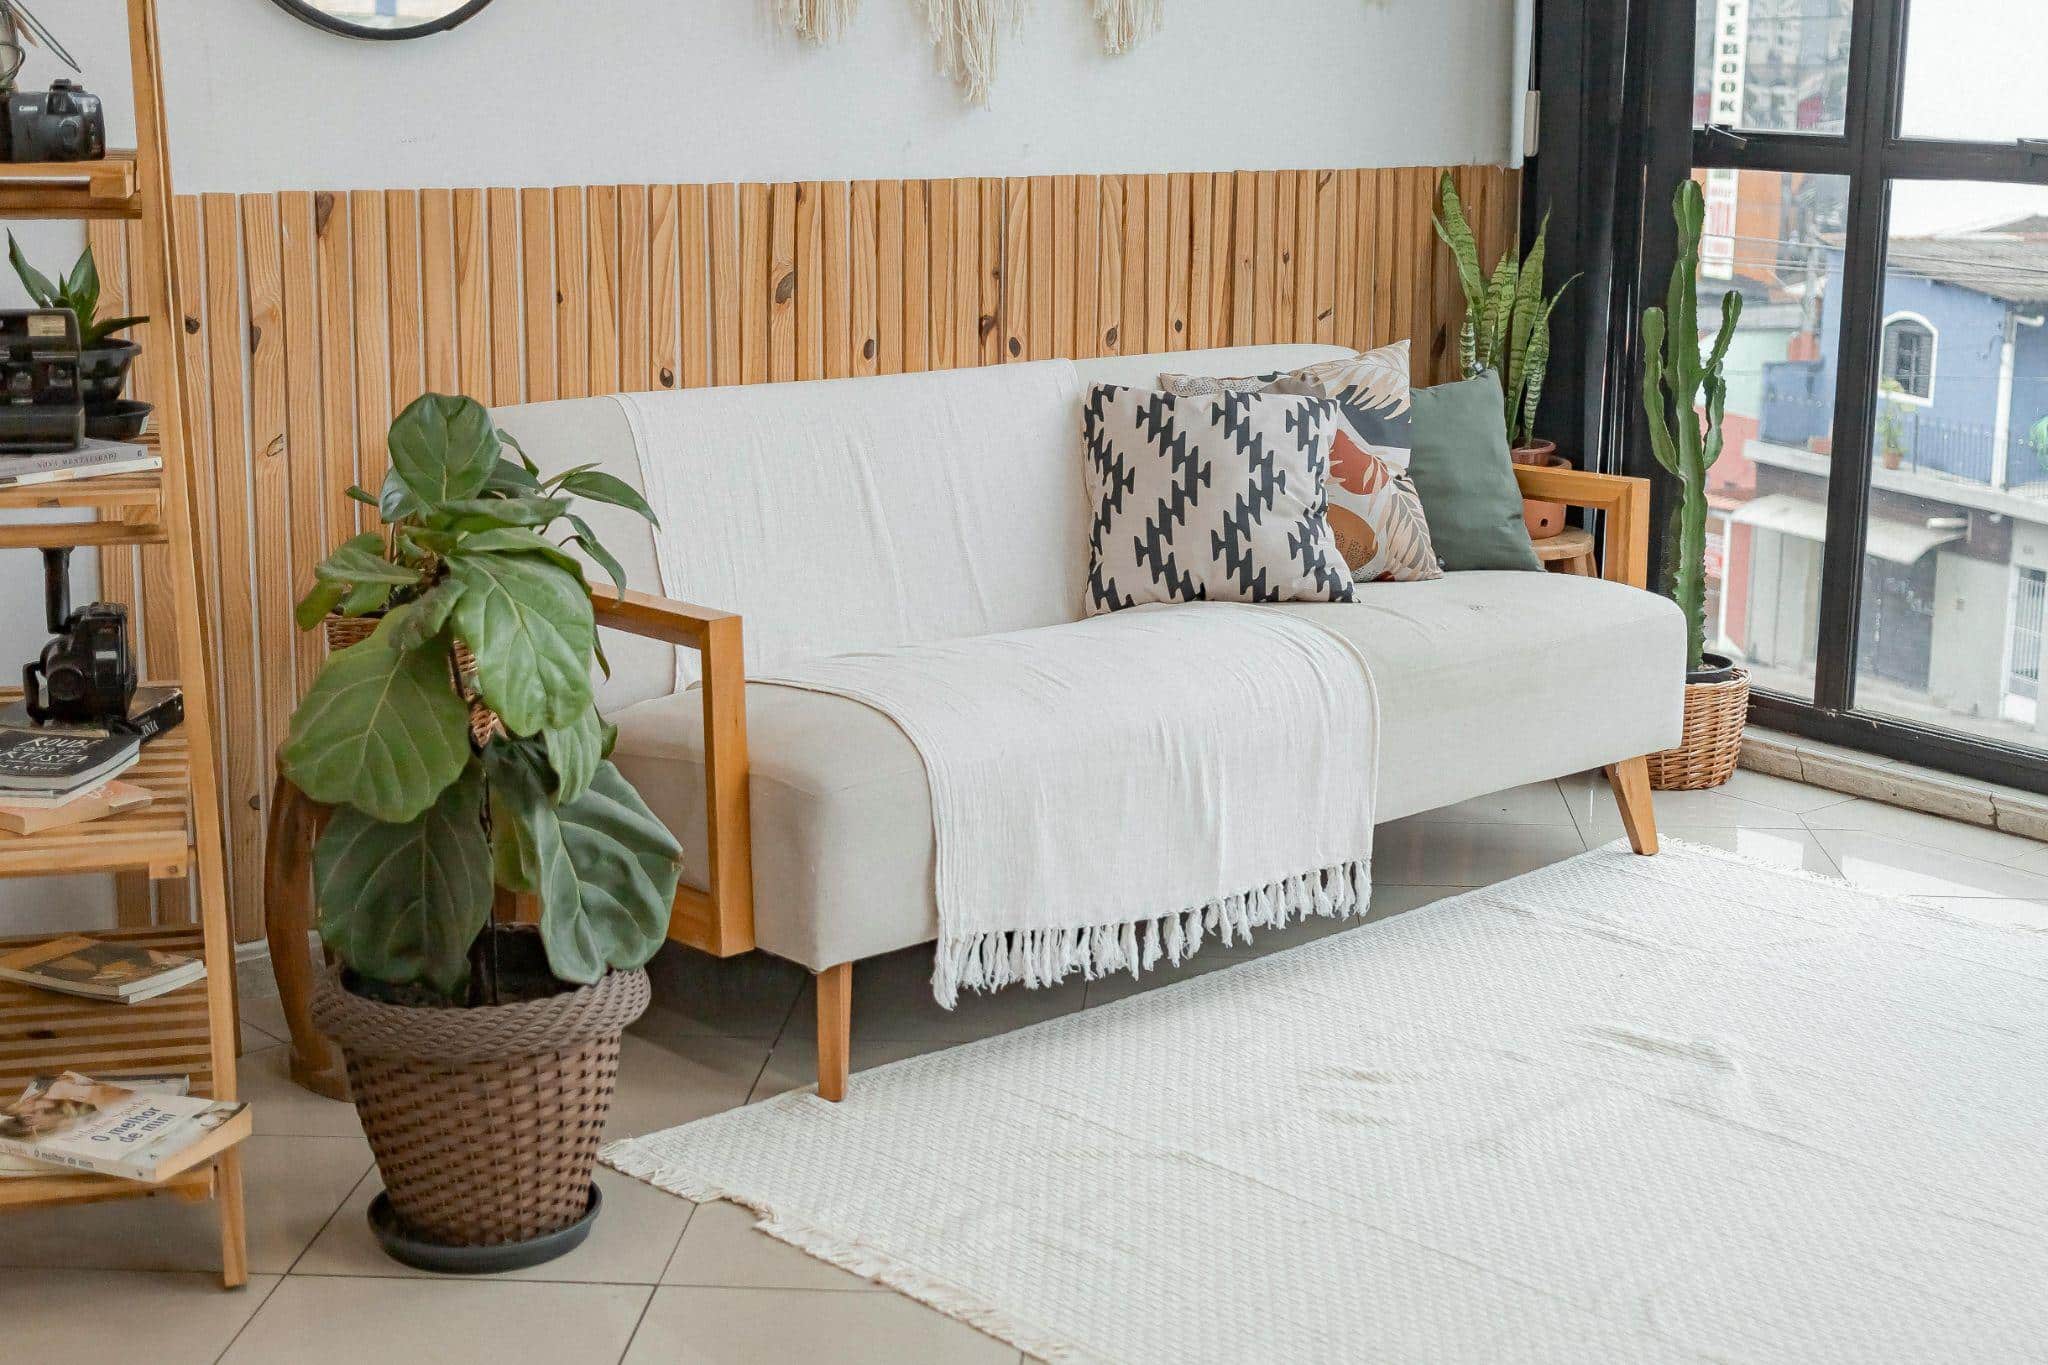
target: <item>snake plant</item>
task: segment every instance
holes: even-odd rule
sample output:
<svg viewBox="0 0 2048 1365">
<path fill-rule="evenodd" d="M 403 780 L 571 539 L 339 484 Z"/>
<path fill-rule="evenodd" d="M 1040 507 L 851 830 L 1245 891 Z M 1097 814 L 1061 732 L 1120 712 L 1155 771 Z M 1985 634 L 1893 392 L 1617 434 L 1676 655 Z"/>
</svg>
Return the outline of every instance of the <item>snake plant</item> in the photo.
<svg viewBox="0 0 2048 1365">
<path fill-rule="evenodd" d="M 655 515 L 635 488 L 587 464 L 546 478 L 473 399 L 429 394 L 406 408 L 389 429 L 390 472 L 378 496 L 351 486 L 349 497 L 377 510 L 384 527 L 349 538 L 314 569 L 315 584 L 297 610 L 300 628 L 314 628 L 331 613 L 381 618 L 370 638 L 332 653 L 296 711 L 279 757 L 284 773 L 310 799 L 335 808 L 314 850 L 320 935 L 345 966 L 389 987 L 419 983 L 459 1000 L 471 982 L 472 950 L 488 925 L 496 886 L 536 897 L 548 967 L 557 980 L 582 984 L 644 963 L 663 942 L 681 854 L 673 838 L 608 760 L 615 732 L 596 712 L 591 664 L 599 662 L 591 589 L 571 543 L 619 580 L 620 568 L 575 509 L 575 498 L 620 505 L 652 521 Z M 497 717 L 482 737 L 472 728 L 471 695 Z"/>
<path fill-rule="evenodd" d="M 1459 338 L 1462 373 L 1469 378 L 1491 368 L 1500 374 L 1504 396 L 1504 420 L 1510 447 L 1530 444 L 1551 349 L 1550 316 L 1564 290 L 1579 277 L 1575 273 L 1546 298 L 1543 291 L 1548 216 L 1547 212 L 1526 258 L 1518 258 L 1511 249 L 1503 253 L 1490 278 L 1482 273 L 1477 242 L 1449 172 L 1440 179 L 1440 213 L 1434 217 L 1435 229 L 1453 255 L 1467 307 Z"/>
<path fill-rule="evenodd" d="M 1665 542 L 1664 592 L 1681 607 L 1687 622 L 1689 672 L 1702 667 L 1705 620 L 1705 568 L 1708 473 L 1723 451 L 1726 386 L 1724 363 L 1742 311 L 1742 297 L 1735 289 L 1723 293 L 1719 331 L 1702 357 L 1696 285 L 1705 201 L 1699 183 L 1689 178 L 1680 183 L 1672 204 L 1678 232 L 1678 256 L 1673 268 L 1665 306 L 1647 308 L 1643 314 L 1644 370 L 1642 394 L 1655 459 L 1680 483 L 1680 495 Z"/>
</svg>

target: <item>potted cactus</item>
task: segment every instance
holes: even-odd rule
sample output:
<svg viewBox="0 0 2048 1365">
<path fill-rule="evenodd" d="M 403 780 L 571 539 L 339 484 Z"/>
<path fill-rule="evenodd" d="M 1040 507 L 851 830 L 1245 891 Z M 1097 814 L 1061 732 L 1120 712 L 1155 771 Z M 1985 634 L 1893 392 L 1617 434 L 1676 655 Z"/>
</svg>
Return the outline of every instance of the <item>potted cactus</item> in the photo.
<svg viewBox="0 0 2048 1365">
<path fill-rule="evenodd" d="M 301 793 L 332 810 L 314 850 L 318 930 L 334 964 L 316 993 L 314 1017 L 346 1057 L 350 1088 L 387 1189 L 369 1212 L 385 1251 L 408 1264 L 445 1271 L 498 1271 L 548 1260 L 580 1242 L 599 1206 L 591 1170 L 610 1104 L 623 1030 L 649 1003 L 645 963 L 664 941 L 681 856 L 675 840 L 608 761 L 614 731 L 595 712 L 592 670 L 597 655 L 592 593 L 572 544 L 618 579 L 618 567 L 573 508 L 578 497 L 653 514 L 631 486 L 585 465 L 545 479 L 472 399 L 428 394 L 405 409 L 389 430 L 391 471 L 378 496 L 351 487 L 349 497 L 377 509 L 383 527 L 349 538 L 318 566 L 297 623 L 326 629 L 332 652 L 295 713 L 279 763 Z M 538 910 L 537 925 L 499 923 L 504 903 L 523 897 Z"/>
<path fill-rule="evenodd" d="M 1460 331 L 1460 364 L 1467 379 L 1491 368 L 1500 374 L 1504 398 L 1504 426 L 1514 463 L 1568 468 L 1570 461 L 1558 455 L 1555 442 L 1536 437 L 1533 426 L 1544 387 L 1551 344 L 1550 316 L 1565 289 L 1579 277 L 1573 275 L 1546 298 L 1544 291 L 1547 213 L 1526 258 L 1507 250 L 1489 278 L 1481 272 L 1477 243 L 1449 172 L 1439 182 L 1440 213 L 1434 218 L 1436 231 L 1453 255 L 1467 310 Z M 1546 539 L 1564 530 L 1564 506 L 1555 502 L 1524 500 L 1525 521 L 1532 539 Z"/>
<path fill-rule="evenodd" d="M 1697 277 L 1705 201 L 1699 183 L 1689 178 L 1680 184 L 1672 204 L 1678 232 L 1678 250 L 1664 307 L 1647 307 L 1642 318 L 1645 358 L 1642 397 L 1655 459 L 1679 484 L 1679 497 L 1666 538 L 1663 590 L 1684 612 L 1687 638 L 1684 738 L 1678 748 L 1649 757 L 1652 785 L 1661 789 L 1689 789 L 1721 785 L 1732 775 L 1739 753 L 1749 694 L 1748 675 L 1728 658 L 1705 651 L 1707 476 L 1723 450 L 1726 391 L 1724 364 L 1742 312 L 1742 296 L 1732 289 L 1722 295 L 1719 330 L 1703 353 L 1698 317 Z"/>
</svg>

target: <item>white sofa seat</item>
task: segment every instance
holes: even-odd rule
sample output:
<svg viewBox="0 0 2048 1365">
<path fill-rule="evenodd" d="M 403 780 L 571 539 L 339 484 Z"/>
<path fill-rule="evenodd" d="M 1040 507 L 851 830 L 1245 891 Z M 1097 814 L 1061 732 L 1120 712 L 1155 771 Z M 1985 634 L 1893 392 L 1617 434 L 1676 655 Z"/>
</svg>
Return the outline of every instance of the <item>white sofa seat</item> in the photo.
<svg viewBox="0 0 2048 1365">
<path fill-rule="evenodd" d="M 1677 742 L 1683 697 L 1671 678 L 1684 646 L 1682 616 L 1663 598 L 1602 580 L 1534 573 L 1455 573 L 1430 583 L 1370 585 L 1355 604 L 1300 604 L 1272 608 L 1311 618 L 1346 635 L 1372 664 L 1381 704 L 1380 815 L 1385 820 L 1423 812 L 1501 788 L 1618 762 Z M 937 935 L 930 795 L 922 762 L 909 740 L 881 713 L 841 697 L 759 684 L 748 686 L 755 931 L 759 947 L 817 969 L 929 941 Z M 706 864 L 703 759 L 698 697 L 688 692 L 638 702 L 612 715 L 620 730 L 614 761 L 684 844 L 686 882 L 700 886 Z"/>
</svg>

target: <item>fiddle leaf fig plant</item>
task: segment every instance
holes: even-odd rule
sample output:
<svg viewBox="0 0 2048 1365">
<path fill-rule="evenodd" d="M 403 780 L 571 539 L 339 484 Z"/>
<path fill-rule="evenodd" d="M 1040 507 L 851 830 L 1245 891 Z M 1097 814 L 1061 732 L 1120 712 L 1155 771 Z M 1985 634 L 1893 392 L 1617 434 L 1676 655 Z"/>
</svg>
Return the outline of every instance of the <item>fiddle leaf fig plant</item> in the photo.
<svg viewBox="0 0 2048 1365">
<path fill-rule="evenodd" d="M 637 489 L 586 465 L 547 478 L 471 398 L 427 394 L 402 412 L 389 430 L 390 472 L 378 494 L 351 487 L 349 497 L 378 511 L 383 527 L 348 538 L 315 568 L 315 583 L 295 613 L 301 630 L 334 615 L 381 618 L 367 640 L 333 652 L 295 713 L 279 762 L 306 797 L 335 809 L 315 848 L 314 875 L 322 940 L 357 976 L 390 986 L 423 985 L 451 999 L 465 999 L 497 886 L 538 898 L 542 941 L 553 976 L 576 985 L 643 964 L 664 941 L 681 850 L 608 760 L 615 733 L 596 713 L 592 669 L 599 664 L 591 587 L 572 544 L 624 586 L 617 562 L 574 508 L 577 499 L 612 504 L 656 520 Z M 472 700 L 497 717 L 483 740 L 472 731 Z M 458 643 L 474 661 L 471 671 L 458 670 Z"/>
</svg>

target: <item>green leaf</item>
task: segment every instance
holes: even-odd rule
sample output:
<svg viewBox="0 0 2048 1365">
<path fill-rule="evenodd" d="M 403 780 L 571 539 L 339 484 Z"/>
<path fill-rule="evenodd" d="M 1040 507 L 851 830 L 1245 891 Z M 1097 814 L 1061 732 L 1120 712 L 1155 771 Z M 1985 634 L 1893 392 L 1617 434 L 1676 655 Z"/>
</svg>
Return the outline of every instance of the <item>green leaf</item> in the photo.
<svg viewBox="0 0 2048 1365">
<path fill-rule="evenodd" d="M 651 524 L 659 526 L 658 518 L 639 490 L 623 480 L 598 470 L 591 469 L 571 473 L 559 481 L 559 489 L 579 497 L 622 507 L 637 513 Z"/>
<path fill-rule="evenodd" d="M 293 716 L 289 737 L 278 755 L 284 772 L 307 797 L 323 805 L 351 806 L 377 819 L 399 823 L 417 818 L 463 770 L 470 757 L 467 706 L 453 688 L 445 649 L 396 650 L 389 641 L 405 629 L 412 608 L 403 606 L 389 616 L 371 639 L 333 653 Z"/>
<path fill-rule="evenodd" d="M 539 810 L 551 804 L 544 775 L 545 756 L 532 739 L 495 740 L 482 751 L 488 779 L 494 873 L 499 884 L 514 892 L 533 893 L 539 888 L 540 858 L 534 834 Z"/>
<path fill-rule="evenodd" d="M 394 591 L 394 586 L 387 582 L 372 582 L 353 587 L 339 605 L 341 614 L 350 617 L 358 617 L 379 612 L 387 605 Z"/>
<path fill-rule="evenodd" d="M 626 587 L 626 576 L 621 564 L 599 540 L 593 530 L 583 518 L 572 513 L 565 518 L 577 533 L 569 539 L 580 546 L 586 555 L 606 572 L 617 590 L 617 595 L 622 597 Z"/>
<path fill-rule="evenodd" d="M 411 603 L 409 608 L 399 620 L 389 625 L 389 642 L 392 647 L 403 651 L 421 648 L 441 633 L 464 590 L 460 583 L 444 578 L 429 588 Z"/>
<path fill-rule="evenodd" d="M 498 434 L 500 441 L 514 452 L 520 466 L 538 483 L 539 465 L 528 456 L 520 442 L 509 433 L 500 430 Z"/>
<path fill-rule="evenodd" d="M 430 509 L 452 500 L 470 498 L 480 492 L 500 459 L 501 445 L 487 410 L 473 399 L 428 393 L 411 403 L 392 424 L 387 440 L 393 470 L 418 503 Z"/>
<path fill-rule="evenodd" d="M 29 264 L 11 230 L 9 236 L 9 259 L 26 292 L 37 307 L 48 308 L 64 306 L 53 283 Z"/>
<path fill-rule="evenodd" d="M 315 579 L 356 585 L 378 583 L 396 586 L 412 586 L 419 582 L 419 572 L 408 566 L 394 563 L 385 555 L 382 536 L 374 532 L 365 532 L 346 541 L 314 568 Z"/>
<path fill-rule="evenodd" d="M 514 496 L 539 494 L 541 486 L 537 476 L 521 464 L 501 456 L 483 490 L 486 494 L 495 492 Z"/>
<path fill-rule="evenodd" d="M 570 504 L 567 499 L 538 497 L 450 499 L 435 508 L 435 524 L 446 529 L 483 531 L 499 527 L 543 525 L 566 512 Z"/>
<path fill-rule="evenodd" d="M 295 624 L 302 631 L 314 629 L 330 612 L 336 609 L 349 591 L 348 585 L 340 582 L 316 581 L 315 585 L 296 605 L 294 613 Z"/>
<path fill-rule="evenodd" d="M 610 763 L 599 764 L 587 789 L 578 798 L 550 805 L 532 756 L 511 748 L 492 768 L 494 832 L 502 816 L 519 827 L 497 851 L 501 879 L 508 861 L 516 866 L 528 855 L 541 905 L 541 932 L 552 973 L 561 980 L 583 984 L 594 982 L 609 969 L 631 969 L 643 965 L 664 942 L 678 875 L 680 850 L 672 836 Z"/>
<path fill-rule="evenodd" d="M 385 823 L 346 806 L 337 810 L 316 844 L 314 870 L 321 938 L 343 963 L 363 976 L 394 985 L 424 982 L 453 997 L 468 981 L 470 948 L 487 923 L 493 899 L 492 859 L 481 821 L 485 797 L 482 770 L 472 761 L 416 819 Z"/>
<path fill-rule="evenodd" d="M 89 244 L 76 261 L 72 272 L 66 283 L 65 291 L 81 310 L 88 316 L 97 311 L 101 288 L 101 283 L 92 249 Z"/>
<path fill-rule="evenodd" d="M 606 734 L 595 710 L 592 706 L 584 710 L 576 721 L 567 726 L 543 728 L 542 735 L 547 758 L 556 780 L 555 792 L 557 802 L 575 801 L 587 789 L 598 765 L 604 757 Z"/>
<path fill-rule="evenodd" d="M 534 553 L 542 555 L 582 579 L 582 564 L 576 558 L 533 530 L 522 527 L 500 527 L 464 535 L 458 540 L 455 552 L 461 554 L 492 552 Z"/>
<path fill-rule="evenodd" d="M 478 682 L 484 700 L 515 735 L 531 735 L 544 727 L 570 724 L 592 701 L 590 670 L 595 628 L 589 595 L 580 578 L 537 554 L 489 552 L 476 554 L 458 553 L 449 560 L 449 573 L 465 589 L 454 610 L 455 631 L 476 655 Z"/>
<path fill-rule="evenodd" d="M 352 484 L 345 490 L 345 496 L 352 500 L 362 504 L 374 507 L 379 506 L 379 500 L 358 485 Z"/>
</svg>

